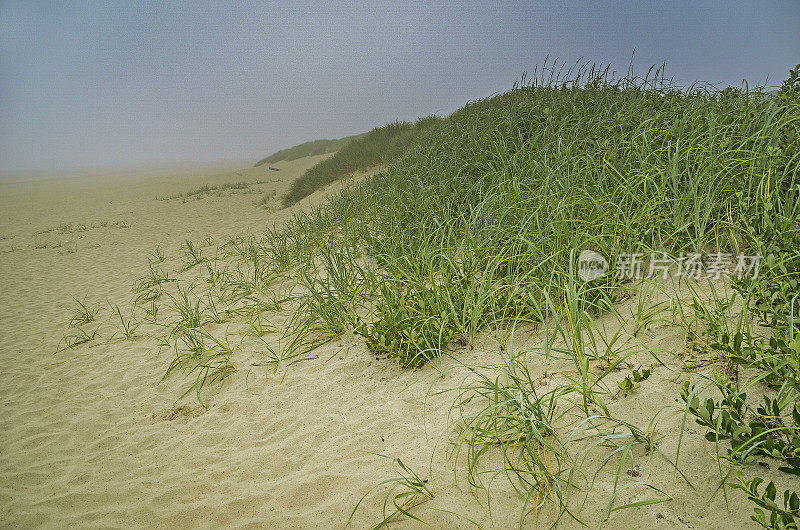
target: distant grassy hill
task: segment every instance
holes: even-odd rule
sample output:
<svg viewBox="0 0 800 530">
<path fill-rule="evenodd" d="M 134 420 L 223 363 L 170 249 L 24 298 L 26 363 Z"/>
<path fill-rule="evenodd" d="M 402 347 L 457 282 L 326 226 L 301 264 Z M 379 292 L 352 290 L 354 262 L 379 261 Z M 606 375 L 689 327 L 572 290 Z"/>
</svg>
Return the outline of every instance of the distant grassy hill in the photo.
<svg viewBox="0 0 800 530">
<path fill-rule="evenodd" d="M 357 171 L 392 162 L 406 152 L 411 145 L 416 145 L 424 133 L 443 120 L 435 115 L 418 120 L 414 123 L 398 121 L 376 128 L 365 134 L 353 137 L 338 150 L 334 156 L 320 162 L 295 181 L 283 201 L 285 206 L 289 206 L 308 196 L 318 189 Z"/>
<path fill-rule="evenodd" d="M 269 156 L 258 161 L 254 167 L 260 166 L 266 163 L 272 163 L 282 161 L 289 161 L 309 156 L 319 155 L 334 152 L 352 140 L 363 137 L 366 133 L 350 136 L 338 139 L 322 139 L 306 142 L 302 144 L 285 149 L 280 150 Z"/>
</svg>

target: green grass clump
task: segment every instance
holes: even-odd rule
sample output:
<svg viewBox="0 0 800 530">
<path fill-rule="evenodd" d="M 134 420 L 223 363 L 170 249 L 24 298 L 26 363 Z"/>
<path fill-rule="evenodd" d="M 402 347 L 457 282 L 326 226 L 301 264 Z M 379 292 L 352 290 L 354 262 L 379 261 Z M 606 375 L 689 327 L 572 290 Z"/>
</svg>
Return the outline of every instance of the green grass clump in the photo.
<svg viewBox="0 0 800 530">
<path fill-rule="evenodd" d="M 223 339 L 217 338 L 199 328 L 183 328 L 174 343 L 175 358 L 163 376 L 162 381 L 167 379 L 174 372 L 179 371 L 194 377 L 194 381 L 186 390 L 179 400 L 194 391 L 199 402 L 205 405 L 202 399 L 202 390 L 212 384 L 224 381 L 237 371 L 230 358 L 239 346 L 230 344 L 227 336 Z"/>
<path fill-rule="evenodd" d="M 390 359 L 395 358 L 404 367 L 418 367 L 431 358 L 439 356 L 441 349 L 451 342 L 456 336 L 456 329 L 450 322 L 445 300 L 440 289 L 410 288 L 399 288 L 390 281 L 381 285 L 382 299 L 378 302 L 376 310 L 376 319 L 369 328 L 363 324 L 354 331 L 365 338 L 367 348 L 376 355 L 383 355 Z"/>
<path fill-rule="evenodd" d="M 78 327 L 93 322 L 101 307 L 91 307 L 87 302 L 78 300 L 77 298 L 73 298 L 76 306 L 72 317 L 69 322 L 69 327 Z"/>
<path fill-rule="evenodd" d="M 429 526 L 426 522 L 409 512 L 411 509 L 435 497 L 434 493 L 427 484 L 429 479 L 423 479 L 398 458 L 393 458 L 391 463 L 396 463 L 399 469 L 398 476 L 382 481 L 377 487 L 392 484 L 384 499 L 382 515 L 383 520 L 373 527 L 374 530 L 386 527 L 403 516 L 407 518 Z M 345 526 L 349 526 L 357 510 L 368 494 L 365 494 L 355 506 Z M 390 499 L 394 509 L 392 513 L 388 512 Z M 376 455 L 385 458 L 392 458 L 385 455 Z"/>
<path fill-rule="evenodd" d="M 72 326 L 69 331 L 61 341 L 57 350 L 57 353 L 89 342 L 95 340 L 98 336 L 98 332 L 95 330 L 90 333 L 78 326 Z"/>
<path fill-rule="evenodd" d="M 126 318 L 117 304 L 112 304 L 112 311 L 116 316 L 119 323 L 118 327 L 120 334 L 119 340 L 129 340 L 135 337 L 135 333 L 141 322 L 137 322 L 133 314 L 129 317 Z M 112 341 L 116 338 L 116 333 L 111 339 Z"/>
<path fill-rule="evenodd" d="M 196 245 L 188 239 L 184 241 L 183 248 L 185 260 L 184 268 L 181 270 L 184 272 L 206 261 L 206 259 L 203 255 L 199 245 Z"/>
<path fill-rule="evenodd" d="M 290 161 L 309 156 L 315 156 L 335 152 L 349 142 L 363 137 L 365 133 L 332 140 L 323 139 L 306 142 L 289 148 L 280 150 L 269 156 L 258 161 L 253 167 L 258 167 L 267 163 L 271 163 L 283 161 Z"/>
<path fill-rule="evenodd" d="M 413 124 L 399 121 L 377 128 L 349 142 L 339 149 L 336 154 L 312 167 L 303 175 L 292 183 L 292 187 L 283 200 L 284 206 L 289 206 L 310 195 L 315 191 L 354 172 L 389 163 L 404 153 L 428 129 L 441 119 L 433 116 L 419 120 Z"/>
</svg>

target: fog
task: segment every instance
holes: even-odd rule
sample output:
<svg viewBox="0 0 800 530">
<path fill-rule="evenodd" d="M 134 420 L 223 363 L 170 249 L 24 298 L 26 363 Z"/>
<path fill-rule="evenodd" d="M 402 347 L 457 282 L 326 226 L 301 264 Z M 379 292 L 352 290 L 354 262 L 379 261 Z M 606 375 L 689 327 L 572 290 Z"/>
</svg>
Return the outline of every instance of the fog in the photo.
<svg viewBox="0 0 800 530">
<path fill-rule="evenodd" d="M 107 2 L 63 3 L 7 0 L 0 3 L 0 171 L 7 174 L 28 171 L 65 172 L 95 168 L 219 164 L 248 165 L 278 149 L 318 138 L 334 138 L 365 131 L 393 120 L 449 113 L 469 101 L 505 91 L 526 71 L 530 72 L 548 56 L 572 62 L 582 57 L 590 61 L 611 62 L 618 73 L 625 73 L 635 47 L 634 68 L 642 74 L 654 63 L 666 62 L 667 74 L 683 85 L 702 79 L 719 85 L 778 84 L 800 59 L 800 2 L 671 2 L 667 5 L 632 1 L 588 6 L 581 2 L 523 2 L 464 7 L 461 2 L 440 2 L 414 6 L 393 2 L 370 3 L 367 7 L 353 7 L 350 3 L 228 2 Z"/>
</svg>

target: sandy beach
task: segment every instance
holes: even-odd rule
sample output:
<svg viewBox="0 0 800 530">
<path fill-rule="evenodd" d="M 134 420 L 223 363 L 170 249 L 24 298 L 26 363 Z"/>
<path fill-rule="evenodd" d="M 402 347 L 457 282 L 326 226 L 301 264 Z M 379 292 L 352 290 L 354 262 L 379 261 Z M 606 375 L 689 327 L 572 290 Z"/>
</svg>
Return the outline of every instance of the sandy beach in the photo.
<svg viewBox="0 0 800 530">
<path fill-rule="evenodd" d="M 165 270 L 180 270 L 180 247 L 187 238 L 199 242 L 210 256 L 229 237 L 257 233 L 320 201 L 340 184 L 330 186 L 290 209 L 278 209 L 278 199 L 294 178 L 323 157 L 311 157 L 277 165 L 223 172 L 120 179 L 43 180 L 0 184 L 0 266 L 4 280 L 0 318 L 0 401 L 0 520 L 5 527 L 258 527 L 343 528 L 361 497 L 366 496 L 350 522 L 355 529 L 379 523 L 388 487 L 379 483 L 398 476 L 395 456 L 427 482 L 434 496 L 413 512 L 435 528 L 482 527 L 506 528 L 518 525 L 522 501 L 504 477 L 494 478 L 490 506 L 483 491 L 475 494 L 459 471 L 465 463 L 452 452 L 454 392 L 466 375 L 447 357 L 414 371 L 370 354 L 362 343 L 341 338 L 319 348 L 301 362 L 273 367 L 260 361 L 263 352 L 251 344 L 234 353 L 237 372 L 213 389 L 203 405 L 191 394 L 176 403 L 189 381 L 179 373 L 159 382 L 175 353 L 159 346 L 156 329 L 143 323 L 130 339 L 122 339 L 111 306 L 131 311 L 134 287 L 155 247 L 163 249 Z M 667 502 L 615 512 L 606 524 L 610 527 L 728 528 L 748 526 L 750 506 L 727 503 L 717 488 L 717 462 L 702 442 L 702 430 L 688 425 L 680 458 L 682 471 L 693 482 L 693 491 L 672 467 L 682 417 L 678 410 L 678 374 L 661 368 L 636 397 L 616 396 L 609 405 L 624 418 L 646 424 L 657 410 L 658 449 L 653 456 L 640 455 L 628 476 L 642 476 L 673 499 Z M 59 352 L 75 302 L 73 297 L 102 307 L 92 328 L 100 334 L 95 340 Z M 600 475 L 580 514 L 599 526 L 611 490 L 614 473 Z M 643 343 L 657 350 L 681 350 L 685 339 L 681 328 L 663 322 L 648 329 Z M 488 331 L 473 346 L 452 353 L 464 364 L 489 364 L 499 360 L 497 343 Z M 187 199 L 166 199 L 206 185 L 215 186 L 233 182 L 252 183 L 247 187 Z M 513 347 L 520 350 L 542 342 L 534 329 L 517 331 Z M 619 495 L 630 503 L 651 493 L 632 487 Z M 244 335 L 241 329 L 215 323 L 216 334 Z M 543 387 L 558 377 L 539 366 Z M 636 296 L 621 304 L 621 314 L 636 303 Z M 423 526 L 406 518 L 397 527 Z M 535 516 L 527 516 L 525 527 L 535 526 Z M 287 315 L 270 315 L 277 326 Z M 544 509 L 538 522 L 545 525 L 549 514 Z M 564 527 L 578 526 L 573 521 L 561 520 Z"/>
<path fill-rule="evenodd" d="M 312 3 L 300 2 L 57 2 L 0 0 L 0 528 L 555 529 L 797 529 L 800 524 L 800 63 L 800 2 L 515 2 Z"/>
</svg>

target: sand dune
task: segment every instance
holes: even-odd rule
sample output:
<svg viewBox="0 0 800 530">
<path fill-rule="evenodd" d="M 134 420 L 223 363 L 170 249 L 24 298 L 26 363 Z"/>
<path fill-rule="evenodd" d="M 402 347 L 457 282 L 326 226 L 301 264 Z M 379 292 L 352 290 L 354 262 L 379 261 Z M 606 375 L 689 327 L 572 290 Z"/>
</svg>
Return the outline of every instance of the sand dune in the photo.
<svg viewBox="0 0 800 530">
<path fill-rule="evenodd" d="M 132 287 L 156 245 L 165 250 L 168 266 L 177 267 L 177 250 L 185 239 L 218 243 L 239 233 L 255 233 L 322 198 L 324 190 L 289 210 L 268 209 L 254 203 L 273 192 L 278 199 L 295 177 L 322 157 L 312 157 L 273 165 L 215 174 L 116 179 L 74 179 L 0 184 L 0 268 L 4 279 L 0 297 L 0 400 L 0 521 L 4 526 L 273 527 L 312 528 L 343 527 L 359 499 L 369 493 L 352 520 L 358 529 L 379 522 L 387 488 L 370 489 L 398 473 L 395 465 L 375 453 L 397 457 L 427 480 L 435 496 L 414 512 L 436 528 L 470 527 L 467 517 L 486 527 L 508 528 L 518 525 L 522 503 L 509 485 L 497 480 L 490 517 L 483 494 L 473 495 L 464 479 L 454 481 L 454 460 L 448 457 L 452 393 L 436 393 L 457 386 L 465 374 L 446 370 L 454 364 L 448 358 L 413 372 L 372 356 L 362 344 L 329 343 L 308 360 L 274 371 L 260 363 L 256 352 L 241 352 L 237 358 L 239 371 L 211 396 L 206 409 L 191 396 L 175 403 L 188 382 L 178 376 L 159 382 L 173 354 L 144 333 L 130 340 L 107 340 L 115 330 L 108 306 L 99 316 L 102 339 L 57 353 L 76 296 L 96 304 L 116 303 L 129 308 Z M 614 513 L 608 527 L 739 528 L 750 524 L 748 505 L 726 507 L 722 494 L 715 494 L 716 460 L 704 451 L 699 429 L 690 426 L 682 459 L 682 470 L 695 479 L 696 492 L 689 489 L 664 457 L 645 458 L 641 473 L 673 497 L 670 502 Z M 655 372 L 648 393 L 631 402 L 618 398 L 610 405 L 621 414 L 645 421 L 677 395 L 678 375 L 664 370 Z M 158 200 L 209 184 L 213 186 L 239 181 L 254 183 L 248 189 L 196 199 Z M 658 427 L 661 454 L 674 457 L 681 417 L 666 412 Z M 682 348 L 681 329 L 663 324 L 650 330 L 644 340 L 660 348 Z M 474 349 L 457 352 L 463 363 L 490 363 L 497 358 L 497 346 L 484 336 Z M 584 511 L 589 521 L 599 522 L 608 497 L 589 498 Z M 538 342 L 535 333 L 521 333 L 514 344 L 521 348 Z M 600 478 L 598 491 L 610 491 L 609 479 Z M 630 502 L 644 493 L 633 489 L 624 492 Z M 422 525 L 406 519 L 397 526 L 414 527 Z M 524 525 L 535 526 L 535 518 L 529 516 Z"/>
</svg>

